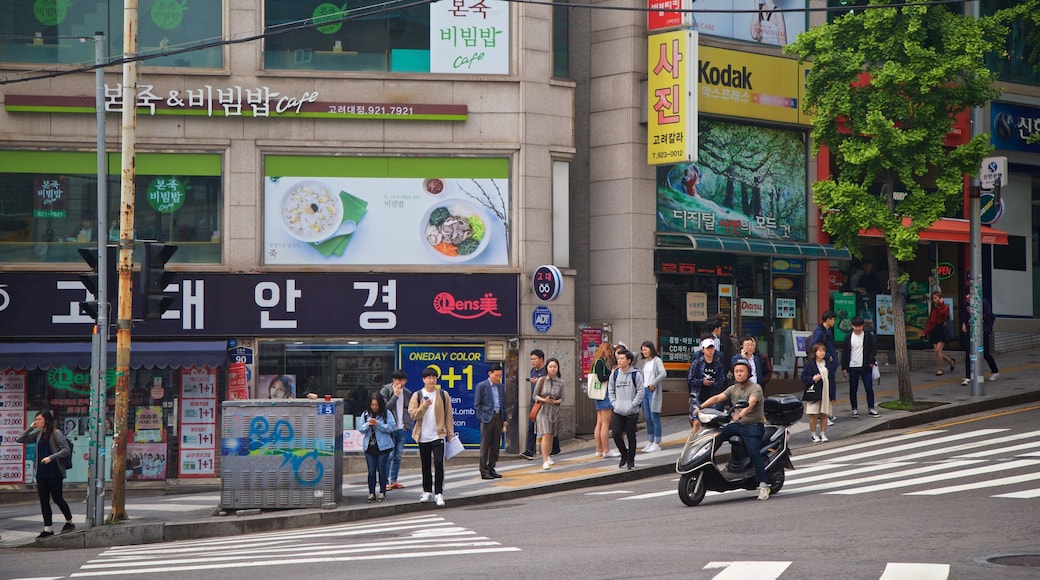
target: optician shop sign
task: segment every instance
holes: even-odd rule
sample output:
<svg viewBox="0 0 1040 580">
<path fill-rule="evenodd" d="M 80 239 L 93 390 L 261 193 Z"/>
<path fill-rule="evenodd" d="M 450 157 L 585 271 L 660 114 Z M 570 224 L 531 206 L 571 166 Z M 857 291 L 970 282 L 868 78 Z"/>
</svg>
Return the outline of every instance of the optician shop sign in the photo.
<svg viewBox="0 0 1040 580">
<path fill-rule="evenodd" d="M 136 98 L 138 114 L 221 117 L 274 117 L 307 118 L 466 121 L 468 113 L 467 105 L 403 103 L 377 103 L 354 101 L 319 101 L 319 91 L 284 94 L 265 85 L 251 87 L 238 85 L 216 86 L 208 84 L 186 89 L 170 89 L 165 92 L 150 84 L 139 84 Z M 5 96 L 4 109 L 9 112 L 60 113 L 95 113 L 95 98 L 89 96 L 22 95 L 10 94 Z M 121 112 L 123 108 L 123 86 L 118 83 L 113 86 L 105 84 L 104 94 L 105 112 Z"/>
<path fill-rule="evenodd" d="M 175 300 L 162 319 L 135 325 L 133 332 L 136 337 L 168 337 L 189 338 L 240 336 L 389 335 L 515 335 L 518 331 L 518 274 L 413 273 L 282 273 L 260 274 L 220 273 L 178 273 L 177 281 L 165 289 Z M 0 290 L 6 300 L 0 303 L 0 338 L 82 337 L 88 333 L 94 320 L 79 313 L 79 302 L 87 299 L 88 293 L 76 273 L 0 273 Z"/>
</svg>

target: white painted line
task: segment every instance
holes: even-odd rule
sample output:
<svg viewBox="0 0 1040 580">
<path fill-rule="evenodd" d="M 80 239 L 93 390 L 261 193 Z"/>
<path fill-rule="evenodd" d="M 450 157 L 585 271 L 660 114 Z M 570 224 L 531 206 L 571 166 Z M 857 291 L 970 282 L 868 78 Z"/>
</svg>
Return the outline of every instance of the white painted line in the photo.
<svg viewBox="0 0 1040 580">
<path fill-rule="evenodd" d="M 886 445 L 902 441 L 932 436 L 946 432 L 942 430 L 934 430 L 932 431 L 923 431 L 856 444 L 844 446 L 829 448 L 814 452 L 794 455 L 795 461 L 804 461 L 808 459 L 814 459 L 831 455 L 846 453 L 853 450 L 871 448 L 880 445 Z M 843 456 L 840 461 L 845 461 Z"/>
<path fill-rule="evenodd" d="M 990 496 L 996 498 L 1028 499 L 1040 497 L 1040 488 L 1010 493 Z"/>
<path fill-rule="evenodd" d="M 994 433 L 1008 431 L 1005 429 L 981 429 L 960 434 L 950 435 L 936 439 L 933 439 L 884 448 L 850 455 L 845 455 L 841 458 L 843 462 L 850 462 L 871 457 L 875 457 L 880 455 L 897 454 L 907 450 L 978 437 L 986 436 Z M 941 448 L 933 451 L 937 453 L 945 452 L 945 449 Z"/>
<path fill-rule="evenodd" d="M 612 491 L 589 492 L 584 495 L 601 495 L 622 494 L 630 494 L 634 493 L 633 491 L 621 490 L 616 490 Z"/>
<path fill-rule="evenodd" d="M 827 492 L 827 494 L 852 495 L 929 483 L 952 478 L 956 478 L 989 473 L 1038 465 L 1040 461 L 1030 460 L 1022 460 L 1005 463 L 982 466 L 973 469 L 961 470 L 954 472 L 916 478 L 864 487 Z"/>
<path fill-rule="evenodd" d="M 954 493 L 962 491 L 1009 485 L 1040 479 L 1040 472 L 983 481 L 978 482 L 945 487 L 916 492 L 908 493 L 903 495 L 939 495 L 949 493 Z"/>
<path fill-rule="evenodd" d="M 805 487 L 792 489 L 789 493 L 801 493 L 826 490 L 872 482 L 901 478 L 911 475 L 956 469 L 964 466 L 982 463 L 979 459 L 972 461 L 962 461 L 934 464 L 903 471 L 898 471 L 850 480 L 822 483 Z M 788 492 L 785 484 L 784 494 Z"/>
<path fill-rule="evenodd" d="M 712 580 L 746 580 L 750 579 L 761 580 L 774 580 L 780 577 L 786 570 L 792 562 L 766 561 L 757 562 L 745 561 L 726 563 L 722 572 L 714 576 Z M 719 563 L 713 562 L 705 566 L 704 569 L 717 569 Z"/>
<path fill-rule="evenodd" d="M 982 458 L 991 457 L 997 453 L 1005 455 L 1015 451 L 1026 449 L 1035 449 L 1039 445 L 1035 442 L 1031 442 L 1018 445 L 1000 448 L 999 450 L 986 450 L 968 454 L 958 455 L 957 458 Z"/>
<path fill-rule="evenodd" d="M 627 500 L 631 500 L 646 499 L 666 496 L 671 495 L 677 495 L 677 490 L 668 490 L 668 491 L 649 493 L 618 498 L 617 497 L 618 501 Z"/>
<path fill-rule="evenodd" d="M 862 467 L 817 475 L 805 477 L 798 477 L 786 476 L 785 489 L 787 485 L 799 485 L 841 477 L 877 471 L 886 470 L 913 465 L 915 463 L 907 462 L 892 462 L 894 463 L 875 464 Z"/>
<path fill-rule="evenodd" d="M 951 454 L 955 454 L 970 449 L 1000 445 L 1007 443 L 1036 437 L 1040 437 L 1040 431 L 1033 431 L 1026 433 L 1012 435 L 957 445 L 940 450 L 928 451 L 916 454 L 906 455 L 900 456 L 899 460 L 911 460 L 936 454 L 938 451 L 942 451 Z M 986 454 L 993 454 L 995 453 L 1004 454 L 1006 447 L 988 452 Z M 1035 442 L 1026 446 L 1029 448 L 1035 448 L 1039 443 Z"/>
<path fill-rule="evenodd" d="M 946 564 L 904 563 L 888 563 L 883 574 L 878 580 L 946 580 L 949 576 L 950 566 Z"/>
</svg>

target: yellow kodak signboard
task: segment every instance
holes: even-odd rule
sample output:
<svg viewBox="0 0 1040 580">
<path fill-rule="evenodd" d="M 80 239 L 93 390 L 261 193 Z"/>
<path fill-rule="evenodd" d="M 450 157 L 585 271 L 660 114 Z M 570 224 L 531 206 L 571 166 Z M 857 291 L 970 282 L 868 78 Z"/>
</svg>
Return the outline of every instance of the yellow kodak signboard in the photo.
<svg viewBox="0 0 1040 580">
<path fill-rule="evenodd" d="M 702 47 L 699 52 L 698 69 L 698 91 L 700 112 L 805 125 L 812 123 L 809 116 L 801 112 L 801 98 L 804 92 L 804 81 L 808 65 L 799 66 L 797 60 L 709 47 Z"/>
</svg>

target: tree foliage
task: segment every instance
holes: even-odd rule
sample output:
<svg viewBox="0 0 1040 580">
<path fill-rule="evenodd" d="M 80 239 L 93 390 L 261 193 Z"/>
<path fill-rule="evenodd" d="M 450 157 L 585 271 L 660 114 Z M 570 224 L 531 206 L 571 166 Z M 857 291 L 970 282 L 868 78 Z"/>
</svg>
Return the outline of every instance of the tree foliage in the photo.
<svg viewBox="0 0 1040 580">
<path fill-rule="evenodd" d="M 894 288 L 899 262 L 912 261 L 916 255 L 920 233 L 948 211 L 960 205 L 964 175 L 977 173 L 981 159 L 991 151 L 988 134 L 979 134 L 957 148 L 944 145 L 957 114 L 970 107 L 980 107 L 999 95 L 993 74 L 985 67 L 985 53 L 1001 49 L 1006 35 L 1007 12 L 975 20 L 952 11 L 945 4 L 912 0 L 902 7 L 886 7 L 884 0 L 871 0 L 866 9 L 836 19 L 830 24 L 809 29 L 783 50 L 811 62 L 803 106 L 813 117 L 813 152 L 818 154 L 821 146 L 830 148 L 835 174 L 815 183 L 813 198 L 823 213 L 823 228 L 838 246 L 846 247 L 855 255 L 860 255 L 859 230 L 876 228 L 882 232 L 887 243 L 890 283 Z M 901 401 L 912 403 L 902 297 L 893 295 L 897 368 Z M 907 195 L 897 204 L 893 194 L 897 185 Z"/>
</svg>

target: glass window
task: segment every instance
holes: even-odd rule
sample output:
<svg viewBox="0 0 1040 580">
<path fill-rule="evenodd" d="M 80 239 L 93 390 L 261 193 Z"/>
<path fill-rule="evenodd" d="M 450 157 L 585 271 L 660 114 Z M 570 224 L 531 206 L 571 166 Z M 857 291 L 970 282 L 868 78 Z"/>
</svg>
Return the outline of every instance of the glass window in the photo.
<svg viewBox="0 0 1040 580">
<path fill-rule="evenodd" d="M 1009 24 L 1009 32 L 1003 52 L 987 54 L 986 66 L 997 74 L 1001 81 L 1036 85 L 1040 85 L 1040 71 L 1034 68 L 1031 58 L 1037 49 L 1035 39 L 1040 38 L 1040 32 L 1030 20 L 1021 19 Z M 984 0 L 979 8 L 982 15 L 991 15 L 1001 9 L 1012 7 L 1020 3 L 1016 0 Z"/>
<path fill-rule="evenodd" d="M 323 15 L 345 9 L 351 14 L 348 20 L 315 27 L 303 27 L 298 30 L 268 36 L 265 42 L 265 69 L 426 72 L 430 71 L 430 5 L 424 4 L 402 9 L 386 11 L 382 8 L 385 4 L 376 0 L 365 0 L 336 8 L 334 4 L 293 0 L 267 0 L 264 5 L 265 17 L 265 32 L 271 34 Z"/>
<path fill-rule="evenodd" d="M 59 0 L 50 2 L 8 1 L 0 3 L 0 12 L 10 16 L 0 21 L 0 62 L 55 64 L 93 63 L 95 58 L 93 42 L 81 42 L 82 37 L 93 37 L 98 30 L 106 34 L 106 55 L 111 58 L 122 54 L 123 0 L 78 0 L 74 2 Z M 187 0 L 140 0 L 139 5 L 139 52 L 145 54 L 166 49 L 174 50 L 221 38 L 223 31 L 223 3 L 210 0 L 203 2 Z M 142 64 L 146 66 L 164 66 L 222 68 L 222 46 L 145 60 Z"/>
<path fill-rule="evenodd" d="M 0 263 L 30 263 L 83 262 L 77 250 L 97 238 L 97 196 L 96 153 L 61 153 L 8 151 L 0 153 Z M 179 245 L 171 263 L 220 263 L 223 197 L 219 155 L 171 154 L 138 154 L 135 184 L 135 239 L 162 241 Z M 118 155 L 109 155 L 107 227 L 100 233 L 112 241 L 119 240 L 120 164 Z"/>
<path fill-rule="evenodd" d="M 569 11 L 568 0 L 555 0 L 553 8 L 553 21 L 552 25 L 553 43 L 552 47 L 553 69 L 553 77 L 560 79 L 569 79 Z"/>
<path fill-rule="evenodd" d="M 259 347 L 259 371 L 253 394 L 253 398 L 272 398 L 279 393 L 288 398 L 305 396 L 310 392 L 320 397 L 328 394 L 335 398 L 343 398 L 347 403 L 345 414 L 352 414 L 351 401 L 359 401 L 363 407 L 369 393 L 375 392 L 390 381 L 394 366 L 395 346 L 391 343 L 358 343 L 354 341 L 324 342 L 293 342 L 260 342 Z M 363 389 L 365 394 L 359 394 Z"/>
</svg>

